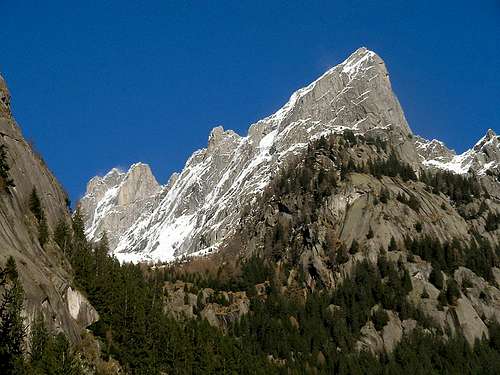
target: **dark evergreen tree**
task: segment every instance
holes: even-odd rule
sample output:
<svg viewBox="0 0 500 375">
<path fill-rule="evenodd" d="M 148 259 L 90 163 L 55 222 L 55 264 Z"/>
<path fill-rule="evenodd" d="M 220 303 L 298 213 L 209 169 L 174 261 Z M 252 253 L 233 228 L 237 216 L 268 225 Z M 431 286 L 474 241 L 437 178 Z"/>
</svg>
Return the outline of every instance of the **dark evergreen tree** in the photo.
<svg viewBox="0 0 500 375">
<path fill-rule="evenodd" d="M 36 188 L 34 187 L 30 195 L 28 204 L 31 211 L 37 220 L 38 226 L 38 235 L 39 243 L 43 248 L 48 240 L 49 236 L 49 232 L 47 222 L 43 208 L 37 192 Z"/>
<path fill-rule="evenodd" d="M 374 324 L 376 330 L 379 331 L 386 325 L 389 320 L 388 314 L 387 313 L 385 309 L 380 308 L 376 310 L 375 311 L 372 316 L 372 320 Z"/>
<path fill-rule="evenodd" d="M 437 265 L 434 265 L 430 274 L 429 278 L 429 282 L 431 282 L 437 289 L 442 290 L 443 290 L 444 284 L 444 280 L 443 275 L 441 271 L 438 267 Z"/>
<path fill-rule="evenodd" d="M 394 237 L 392 235 L 388 246 L 388 251 L 397 251 L 398 249 L 398 247 Z"/>
<path fill-rule="evenodd" d="M 349 251 L 350 254 L 355 254 L 359 251 L 360 247 L 360 246 L 356 239 L 354 239 L 351 244 Z"/>
<path fill-rule="evenodd" d="M 458 286 L 456 281 L 452 278 L 447 279 L 446 297 L 449 305 L 456 305 L 456 301 L 460 296 L 460 290 Z"/>
<path fill-rule="evenodd" d="M 382 188 L 380 194 L 380 202 L 386 204 L 390 198 L 390 194 L 388 190 L 386 188 Z"/>
<path fill-rule="evenodd" d="M 337 250 L 335 258 L 335 260 L 337 264 L 341 264 L 346 263 L 349 259 L 348 253 L 345 245 L 343 243 Z"/>
<path fill-rule="evenodd" d="M 348 141 L 351 145 L 356 145 L 357 143 L 356 136 L 355 136 L 353 131 L 349 129 L 348 129 L 343 132 L 343 136 L 347 142 Z"/>
<path fill-rule="evenodd" d="M 42 314 L 38 314 L 33 323 L 31 330 L 30 344 L 31 348 L 30 355 L 30 359 L 31 367 L 43 367 L 40 365 L 45 359 L 45 351 L 48 346 L 49 338 L 49 333 L 45 325 Z"/>
<path fill-rule="evenodd" d="M 24 374 L 24 360 L 23 356 L 24 346 L 25 329 L 21 315 L 23 304 L 24 292 L 20 281 L 18 275 L 14 260 L 10 256 L 6 269 L 1 271 L 2 275 L 1 279 L 4 289 L 0 304 L 0 373 L 8 375 L 13 374 Z"/>
<path fill-rule="evenodd" d="M 489 232 L 491 232 L 497 230 L 500 220 L 500 215 L 490 212 L 489 212 L 487 217 L 486 220 L 485 229 Z"/>
<path fill-rule="evenodd" d="M 38 238 L 41 246 L 44 247 L 44 246 L 47 242 L 49 238 L 49 231 L 47 223 L 47 221 L 44 215 L 43 214 L 42 218 L 39 223 L 38 228 Z"/>
<path fill-rule="evenodd" d="M 428 299 L 430 297 L 428 293 L 426 288 L 424 288 L 422 293 L 421 296 L 422 299 Z"/>
<path fill-rule="evenodd" d="M 4 191 L 9 192 L 9 188 L 15 187 L 14 182 L 10 176 L 10 167 L 7 160 L 7 146 L 3 144 L 0 147 L 0 190 Z"/>
<path fill-rule="evenodd" d="M 58 222 L 54 231 L 54 239 L 57 244 L 64 254 L 67 254 L 71 243 L 71 233 L 70 228 L 65 219 L 61 218 Z"/>
<path fill-rule="evenodd" d="M 418 233 L 422 232 L 422 224 L 421 222 L 417 222 L 415 225 L 415 229 Z"/>
<path fill-rule="evenodd" d="M 52 374 L 57 375 L 61 374 L 68 375 L 79 375 L 84 373 L 78 357 L 71 348 L 69 343 L 65 336 L 61 333 L 54 335 L 47 330 L 41 313 L 35 320 L 31 332 L 31 350 L 27 366 L 29 374 Z"/>
<path fill-rule="evenodd" d="M 34 215 L 38 222 L 40 222 L 44 216 L 42 207 L 41 202 L 39 198 L 38 193 L 35 187 L 33 187 L 32 191 L 29 198 L 29 208 Z"/>
<path fill-rule="evenodd" d="M 374 233 L 370 225 L 369 230 L 367 234 L 367 239 L 370 239 L 374 237 Z"/>
</svg>

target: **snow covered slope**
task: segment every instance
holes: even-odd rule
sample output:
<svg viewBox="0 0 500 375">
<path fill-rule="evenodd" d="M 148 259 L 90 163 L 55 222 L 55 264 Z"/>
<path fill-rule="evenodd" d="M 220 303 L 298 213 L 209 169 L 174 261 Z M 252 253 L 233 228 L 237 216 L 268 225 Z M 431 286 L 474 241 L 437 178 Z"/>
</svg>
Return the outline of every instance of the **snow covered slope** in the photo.
<svg viewBox="0 0 500 375">
<path fill-rule="evenodd" d="M 462 174 L 473 172 L 480 176 L 490 172 L 500 172 L 500 136 L 497 136 L 493 130 L 489 129 L 486 135 L 477 142 L 474 147 L 461 154 L 457 155 L 453 150 L 449 150 L 442 142 L 436 140 L 428 141 L 419 137 L 415 137 L 415 145 L 423 165 L 427 167 L 445 170 L 455 173 Z"/>
<path fill-rule="evenodd" d="M 247 135 L 242 137 L 232 131 L 217 127 L 210 133 L 207 148 L 197 151 L 190 157 L 181 173 L 173 175 L 168 183 L 148 199 L 142 210 L 138 204 L 130 213 L 122 207 L 118 217 L 128 225 L 114 225 L 115 219 L 109 221 L 108 216 L 115 217 L 117 191 L 123 178 L 121 172 L 113 171 L 98 182 L 98 193 L 89 192 L 81 202 L 93 202 L 82 205 L 86 218 L 87 232 L 90 239 L 98 239 L 103 230 L 112 231 L 117 238 L 112 247 L 116 256 L 122 261 L 170 260 L 183 255 L 213 251 L 235 228 L 244 207 L 252 202 L 262 191 L 269 182 L 272 176 L 290 157 L 304 150 L 309 141 L 322 135 L 351 129 L 357 133 L 379 133 L 395 147 L 403 159 L 417 168 L 424 162 L 432 163 L 431 143 L 418 138 L 420 145 L 416 143 L 397 99 L 393 93 L 384 62 L 375 53 L 364 48 L 360 48 L 342 63 L 328 71 L 306 87 L 295 92 L 284 106 L 272 115 L 251 125 Z M 115 181 L 109 184 L 102 182 L 107 179 Z"/>
</svg>

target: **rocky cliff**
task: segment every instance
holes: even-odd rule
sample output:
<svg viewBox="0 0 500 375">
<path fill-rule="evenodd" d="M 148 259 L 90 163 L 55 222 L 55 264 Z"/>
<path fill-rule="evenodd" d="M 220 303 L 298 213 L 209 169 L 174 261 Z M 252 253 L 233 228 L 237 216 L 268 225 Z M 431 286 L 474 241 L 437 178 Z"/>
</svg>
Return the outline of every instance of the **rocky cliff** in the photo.
<svg viewBox="0 0 500 375">
<path fill-rule="evenodd" d="M 65 257 L 55 243 L 51 240 L 42 248 L 38 239 L 36 220 L 28 205 L 29 196 L 34 187 L 38 193 L 50 233 L 54 231 L 56 225 L 59 220 L 70 221 L 70 214 L 67 205 L 67 195 L 32 145 L 25 140 L 19 127 L 12 116 L 10 105 L 10 95 L 4 80 L 0 76 L 0 144 L 6 146 L 6 161 L 10 168 L 9 174 L 15 185 L 0 193 L 0 263 L 4 264 L 8 256 L 13 256 L 16 262 L 25 292 L 25 313 L 29 322 L 41 311 L 52 328 L 64 331 L 72 341 L 77 341 L 83 328 L 97 320 L 97 313 L 82 295 L 73 286 L 70 266 Z"/>
<path fill-rule="evenodd" d="M 80 206 L 86 214 L 86 234 L 91 238 L 98 239 L 106 231 L 108 239 L 111 248 L 115 248 L 120 239 L 120 234 L 128 230 L 137 220 L 140 216 L 152 211 L 156 195 L 160 191 L 160 187 L 147 164 L 139 163 L 131 166 L 128 172 L 122 172 L 117 169 L 113 169 L 103 177 L 95 177 L 88 183 L 86 193 L 80 202 Z"/>
<path fill-rule="evenodd" d="M 242 137 L 232 131 L 217 127 L 210 134 L 207 148 L 197 151 L 191 156 L 180 174 L 174 174 L 167 185 L 160 188 L 153 199 L 148 189 L 139 199 L 139 203 L 129 210 L 109 198 L 116 193 L 112 183 L 99 194 L 89 191 L 81 202 L 90 239 L 98 239 L 103 230 L 114 231 L 114 252 L 121 261 L 169 260 L 185 255 L 209 253 L 219 248 L 226 238 L 233 234 L 242 213 L 242 208 L 255 201 L 277 171 L 306 149 L 309 142 L 322 136 L 351 130 L 356 134 L 377 137 L 390 144 L 400 159 L 412 166 L 414 170 L 439 168 L 459 173 L 473 172 L 482 175 L 498 173 L 500 151 L 498 137 L 491 131 L 472 149 L 459 156 L 438 141 L 428 141 L 413 135 L 407 123 L 400 105 L 393 92 L 385 64 L 377 54 L 361 47 L 346 60 L 330 70 L 306 87 L 296 91 L 282 108 L 272 115 L 251 125 L 246 136 Z M 116 210 L 127 225 L 115 226 Z"/>
</svg>

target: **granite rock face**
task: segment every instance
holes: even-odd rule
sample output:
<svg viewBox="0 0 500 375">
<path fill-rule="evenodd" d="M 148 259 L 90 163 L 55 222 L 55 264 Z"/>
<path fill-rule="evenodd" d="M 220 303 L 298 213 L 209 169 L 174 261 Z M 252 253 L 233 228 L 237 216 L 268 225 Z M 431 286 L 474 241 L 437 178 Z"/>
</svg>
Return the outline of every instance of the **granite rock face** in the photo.
<svg viewBox="0 0 500 375">
<path fill-rule="evenodd" d="M 25 292 L 25 314 L 30 322 L 38 313 L 42 313 L 52 328 L 65 332 L 70 340 L 75 341 L 79 339 L 81 330 L 97 318 L 95 311 L 87 301 L 76 306 L 69 303 L 72 287 L 72 279 L 70 267 L 55 243 L 49 241 L 43 250 L 38 241 L 36 220 L 28 207 L 28 200 L 32 189 L 36 187 L 51 233 L 59 219 L 70 221 L 70 213 L 66 206 L 67 196 L 63 189 L 32 145 L 25 140 L 18 125 L 13 118 L 10 107 L 10 95 L 4 80 L 0 76 L 0 144 L 7 146 L 7 162 L 10 167 L 10 175 L 16 186 L 9 188 L 10 192 L 0 191 L 0 263 L 3 265 L 9 256 L 14 256 Z M 86 315 L 85 320 L 74 317 Z M 84 315 L 79 309 L 87 310 Z"/>
<path fill-rule="evenodd" d="M 341 64 L 331 69 L 314 82 L 293 94 L 287 104 L 274 114 L 252 125 L 247 136 L 242 137 L 232 131 L 226 131 L 221 127 L 214 128 L 210 134 L 207 148 L 195 152 L 187 162 L 183 171 L 157 193 L 157 198 L 152 200 L 157 205 L 152 210 L 146 209 L 134 224 L 114 228 L 119 239 L 113 249 L 119 259 L 135 261 L 156 259 L 167 260 L 187 254 L 215 249 L 234 228 L 243 207 L 250 204 L 262 191 L 272 176 L 281 165 L 305 148 L 310 140 L 329 133 L 352 129 L 357 132 L 386 132 L 397 141 L 411 160 L 415 160 L 417 156 L 407 139 L 410 131 L 400 106 L 392 91 L 385 64 L 374 52 L 361 48 Z M 100 232 L 97 228 L 113 227 L 102 222 L 115 221 L 115 206 L 109 210 L 110 214 L 100 215 L 97 211 L 106 206 L 104 202 L 117 184 L 111 183 L 105 192 L 95 193 L 91 187 L 97 183 L 93 179 L 89 184 L 88 194 L 82 199 L 82 207 L 87 217 L 88 238 L 97 239 Z M 124 217 L 129 222 L 138 217 L 136 211 L 130 209 Z M 116 178 L 117 171 L 110 171 L 111 177 Z"/>
<path fill-rule="evenodd" d="M 138 163 L 131 166 L 128 172 L 123 172 L 117 169 L 113 169 L 103 177 L 95 177 L 89 181 L 85 195 L 79 203 L 79 207 L 83 210 L 87 236 L 98 240 L 106 232 L 111 249 L 116 246 L 120 238 L 120 234 L 125 232 L 143 214 L 151 210 L 155 198 L 155 194 L 159 192 L 160 186 L 153 175 L 148 164 Z"/>
<path fill-rule="evenodd" d="M 195 295 L 192 289 L 194 284 L 177 281 L 174 283 L 166 282 L 163 288 L 164 292 L 164 311 L 174 318 L 181 320 L 187 318 L 197 318 L 207 320 L 210 325 L 224 330 L 232 323 L 239 321 L 241 317 L 249 313 L 250 309 L 250 301 L 245 292 L 216 292 L 210 288 L 205 288 L 198 290 Z"/>
<path fill-rule="evenodd" d="M 408 125 L 401 107 L 393 92 L 385 64 L 377 54 L 362 47 L 341 64 L 329 70 L 315 81 L 294 93 L 283 107 L 272 115 L 251 125 L 247 135 L 242 137 L 232 131 L 217 127 L 210 133 L 207 148 L 197 151 L 190 157 L 181 173 L 173 175 L 168 184 L 158 190 L 155 197 L 147 200 L 148 204 L 140 204 L 128 210 L 109 199 L 116 185 L 111 184 L 96 195 L 91 188 L 81 202 L 87 217 L 87 232 L 90 239 L 98 239 L 102 229 L 114 230 L 112 249 L 121 261 L 136 261 L 171 260 L 188 254 L 204 254 L 217 250 L 234 231 L 245 208 L 252 205 L 268 184 L 274 174 L 307 148 L 308 143 L 315 138 L 349 129 L 355 133 L 378 137 L 388 142 L 403 160 L 416 168 L 440 168 L 465 173 L 470 170 L 485 174 L 499 163 L 498 137 L 490 133 L 471 150 L 459 156 L 438 141 L 428 141 L 413 135 Z M 110 207 L 103 213 L 98 213 L 103 207 Z M 127 224 L 117 225 L 118 220 Z M 117 218 L 115 208 L 120 212 Z"/>
</svg>

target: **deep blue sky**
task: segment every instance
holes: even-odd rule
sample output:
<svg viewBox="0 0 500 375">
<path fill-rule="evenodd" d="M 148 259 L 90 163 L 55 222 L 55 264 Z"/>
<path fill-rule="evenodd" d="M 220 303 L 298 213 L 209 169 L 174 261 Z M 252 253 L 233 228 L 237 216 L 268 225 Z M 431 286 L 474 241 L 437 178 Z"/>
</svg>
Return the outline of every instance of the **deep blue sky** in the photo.
<svg viewBox="0 0 500 375">
<path fill-rule="evenodd" d="M 491 127 L 498 132 L 500 121 L 500 0 L 464 1 L 180 1 L 154 0 L 143 1 L 67 0 L 33 1 L 0 1 L 1 26 L 0 69 L 10 86 L 14 113 L 26 136 L 33 139 L 51 168 L 75 200 L 83 193 L 88 179 L 115 166 L 125 167 L 138 160 L 150 163 L 160 182 L 165 182 L 172 171 L 180 170 L 193 150 L 205 146 L 210 129 L 219 123 L 244 135 L 250 123 L 273 112 L 285 103 L 292 91 L 307 84 L 330 67 L 339 63 L 361 45 L 374 50 L 386 61 L 394 87 L 414 132 L 429 138 L 437 137 L 460 152 L 469 147 Z"/>
</svg>

